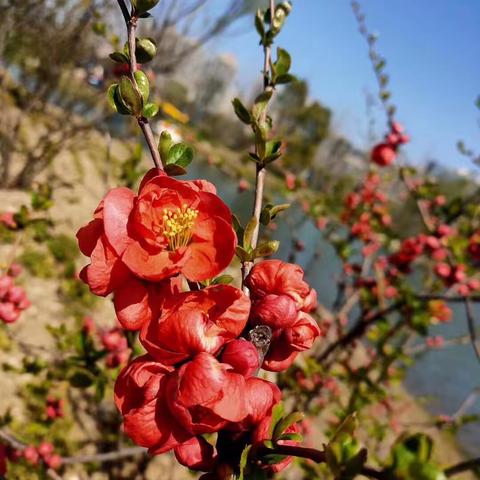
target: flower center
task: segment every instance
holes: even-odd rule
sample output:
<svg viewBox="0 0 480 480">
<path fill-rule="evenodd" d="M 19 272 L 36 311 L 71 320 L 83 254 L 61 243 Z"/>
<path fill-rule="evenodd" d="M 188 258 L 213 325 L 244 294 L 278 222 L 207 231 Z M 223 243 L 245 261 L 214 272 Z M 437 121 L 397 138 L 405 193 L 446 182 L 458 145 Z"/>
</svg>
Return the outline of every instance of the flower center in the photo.
<svg viewBox="0 0 480 480">
<path fill-rule="evenodd" d="M 171 209 L 167 209 L 163 211 L 163 235 L 167 239 L 170 250 L 174 251 L 181 247 L 187 246 L 191 239 L 195 222 L 198 215 L 198 210 L 190 208 L 184 203 L 181 208 Z"/>
</svg>

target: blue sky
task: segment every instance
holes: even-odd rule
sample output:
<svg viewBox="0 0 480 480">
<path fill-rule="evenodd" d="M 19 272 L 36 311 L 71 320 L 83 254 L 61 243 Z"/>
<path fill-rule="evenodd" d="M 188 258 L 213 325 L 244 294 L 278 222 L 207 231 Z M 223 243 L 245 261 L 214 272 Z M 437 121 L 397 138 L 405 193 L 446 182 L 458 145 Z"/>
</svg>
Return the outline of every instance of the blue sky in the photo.
<svg viewBox="0 0 480 480">
<path fill-rule="evenodd" d="M 456 140 L 463 139 L 476 150 L 480 152 L 480 111 L 473 105 L 480 92 L 480 1 L 473 0 L 363 0 L 362 4 L 369 30 L 379 33 L 378 50 L 387 58 L 387 71 L 390 75 L 394 101 L 398 107 L 398 120 L 406 125 L 413 140 L 405 150 L 409 160 L 416 165 L 433 158 L 448 167 L 471 167 L 471 163 L 457 152 Z M 297 0 L 284 30 L 278 38 L 277 44 L 287 49 L 293 55 L 293 73 L 310 81 L 311 96 L 334 110 L 333 127 L 360 146 L 366 146 L 367 122 L 365 92 L 376 93 L 376 85 L 367 54 L 367 48 L 358 31 L 348 0 Z M 212 46 L 216 51 L 235 54 L 239 62 L 239 83 L 244 87 L 253 81 L 261 67 L 261 52 L 249 18 L 245 22 L 245 33 L 226 36 Z M 378 133 L 382 133 L 384 119 L 380 110 L 376 114 Z"/>
</svg>

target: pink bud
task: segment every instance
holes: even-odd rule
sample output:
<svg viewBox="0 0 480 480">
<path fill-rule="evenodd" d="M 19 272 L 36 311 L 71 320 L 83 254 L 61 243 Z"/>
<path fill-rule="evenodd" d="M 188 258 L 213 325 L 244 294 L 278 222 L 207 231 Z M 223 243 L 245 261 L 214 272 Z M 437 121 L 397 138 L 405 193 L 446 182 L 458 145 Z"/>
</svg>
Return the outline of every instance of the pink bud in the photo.
<svg viewBox="0 0 480 480">
<path fill-rule="evenodd" d="M 27 446 L 23 451 L 23 456 L 27 462 L 31 464 L 31 465 L 35 465 L 37 464 L 39 459 L 39 455 L 36 448 L 33 446 Z"/>
<path fill-rule="evenodd" d="M 42 458 L 52 454 L 54 450 L 54 447 L 52 443 L 48 442 L 42 442 L 38 448 L 38 452 Z"/>
</svg>

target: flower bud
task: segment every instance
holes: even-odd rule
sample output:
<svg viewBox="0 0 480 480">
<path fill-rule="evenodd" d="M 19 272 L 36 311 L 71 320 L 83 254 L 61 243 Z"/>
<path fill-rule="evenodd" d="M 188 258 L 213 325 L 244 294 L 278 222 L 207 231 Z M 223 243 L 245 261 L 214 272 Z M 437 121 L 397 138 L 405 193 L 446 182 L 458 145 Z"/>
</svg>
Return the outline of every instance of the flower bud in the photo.
<svg viewBox="0 0 480 480">
<path fill-rule="evenodd" d="M 228 343 L 223 352 L 221 357 L 221 361 L 230 365 L 233 367 L 234 371 L 241 374 L 247 378 L 251 377 L 259 367 L 259 356 L 256 348 L 252 343 L 244 339 L 237 339 Z"/>
<path fill-rule="evenodd" d="M 261 299 L 255 302 L 252 306 L 251 316 L 253 320 L 254 324 L 260 324 L 267 325 L 274 329 L 292 326 L 296 319 L 297 315 L 297 308 L 294 300 L 286 295 L 267 294 Z"/>
</svg>

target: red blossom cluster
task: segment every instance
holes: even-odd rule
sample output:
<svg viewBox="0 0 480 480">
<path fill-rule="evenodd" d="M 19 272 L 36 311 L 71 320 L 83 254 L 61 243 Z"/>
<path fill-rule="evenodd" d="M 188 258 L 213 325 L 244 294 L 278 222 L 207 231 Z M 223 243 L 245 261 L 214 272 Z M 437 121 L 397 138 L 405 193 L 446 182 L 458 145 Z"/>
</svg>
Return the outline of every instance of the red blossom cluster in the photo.
<svg viewBox="0 0 480 480">
<path fill-rule="evenodd" d="M 254 266 L 244 283 L 250 290 L 251 298 L 234 286 L 210 283 L 232 260 L 236 244 L 236 236 L 231 225 L 231 212 L 216 195 L 214 186 L 205 181 L 177 181 L 152 169 L 143 180 L 137 196 L 127 188 L 117 188 L 107 194 L 96 211 L 94 220 L 80 230 L 78 236 L 82 251 L 91 257 L 91 262 L 80 274 L 95 294 L 106 295 L 112 292 L 119 322 L 125 329 L 139 329 L 139 339 L 147 353 L 133 360 L 121 372 L 115 384 L 115 402 L 124 419 L 125 431 L 135 443 L 148 448 L 153 455 L 173 449 L 179 462 L 191 469 L 210 472 L 205 478 L 213 478 L 226 464 L 218 450 L 203 436 L 217 431 L 220 441 L 240 445 L 260 443 L 269 435 L 273 407 L 280 402 L 281 394 L 276 384 L 254 377 L 260 367 L 274 371 L 286 370 L 300 352 L 309 349 L 320 333 L 317 323 L 309 314 L 316 306 L 316 292 L 303 280 L 304 272 L 300 267 L 277 260 L 263 261 Z M 116 356 L 130 354 L 125 338 L 118 328 L 101 336 L 103 346 Z M 291 459 L 286 459 L 273 466 L 265 467 L 277 471 L 285 467 Z M 182 291 L 188 282 L 190 291 Z"/>
<path fill-rule="evenodd" d="M 37 447 L 30 445 L 24 448 L 22 452 L 22 457 L 29 463 L 34 466 L 36 466 L 40 464 L 44 464 L 45 466 L 54 470 L 58 469 L 62 465 L 62 460 L 60 456 L 54 452 L 54 447 L 51 443 L 47 442 L 43 442 Z"/>
<path fill-rule="evenodd" d="M 131 350 L 128 346 L 127 340 L 122 330 L 118 328 L 115 328 L 101 333 L 100 337 L 102 345 L 108 353 L 105 359 L 106 366 L 109 368 L 115 368 L 128 362 L 131 354 Z"/>
<path fill-rule="evenodd" d="M 410 140 L 409 136 L 405 134 L 403 126 L 397 122 L 392 122 L 390 126 L 390 132 L 385 137 L 384 141 L 376 145 L 371 152 L 371 161 L 382 167 L 389 166 L 393 164 L 396 158 L 398 149 L 400 145 L 408 143 Z"/>
<path fill-rule="evenodd" d="M 64 416 L 63 405 L 63 400 L 51 396 L 47 398 L 46 403 L 45 411 L 46 415 L 49 420 L 53 420 L 57 418 L 61 418 Z"/>
<path fill-rule="evenodd" d="M 6 275 L 0 275 L 0 320 L 6 323 L 13 323 L 17 321 L 22 311 L 28 308 L 31 304 L 26 295 L 25 289 L 15 284 L 14 277 L 18 275 L 19 271 L 19 268 L 9 269 Z"/>
</svg>

